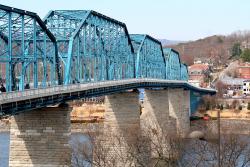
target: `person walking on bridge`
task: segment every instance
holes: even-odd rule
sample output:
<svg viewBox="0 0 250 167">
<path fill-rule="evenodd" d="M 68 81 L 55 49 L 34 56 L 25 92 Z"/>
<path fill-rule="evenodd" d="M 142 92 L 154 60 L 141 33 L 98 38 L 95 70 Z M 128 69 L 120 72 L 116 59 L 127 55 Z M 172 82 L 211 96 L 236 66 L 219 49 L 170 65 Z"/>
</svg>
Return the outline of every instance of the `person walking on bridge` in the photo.
<svg viewBox="0 0 250 167">
<path fill-rule="evenodd" d="M 6 92 L 6 89 L 2 83 L 1 84 L 0 91 L 2 92 Z"/>
</svg>

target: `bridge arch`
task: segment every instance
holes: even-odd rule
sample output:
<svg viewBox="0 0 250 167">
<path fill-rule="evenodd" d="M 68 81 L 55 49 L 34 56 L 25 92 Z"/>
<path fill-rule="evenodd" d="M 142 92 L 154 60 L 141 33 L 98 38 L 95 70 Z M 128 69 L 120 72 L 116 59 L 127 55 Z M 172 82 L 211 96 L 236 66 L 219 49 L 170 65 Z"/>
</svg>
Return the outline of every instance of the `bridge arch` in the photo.
<svg viewBox="0 0 250 167">
<path fill-rule="evenodd" d="M 95 11 L 77 10 L 56 10 L 49 12 L 44 21 L 53 34 L 57 37 L 59 51 L 59 55 L 61 59 L 61 64 L 64 75 L 64 84 L 67 84 L 77 82 L 81 83 L 85 82 L 107 80 L 113 80 L 129 78 L 134 78 L 134 50 L 125 24 L 96 12 Z"/>
<path fill-rule="evenodd" d="M 161 42 L 148 35 L 136 34 L 131 34 L 130 36 L 135 50 L 136 56 L 136 64 L 135 68 L 136 74 L 136 78 L 157 78 L 164 79 L 166 78 L 165 61 L 164 57 Z"/>
</svg>

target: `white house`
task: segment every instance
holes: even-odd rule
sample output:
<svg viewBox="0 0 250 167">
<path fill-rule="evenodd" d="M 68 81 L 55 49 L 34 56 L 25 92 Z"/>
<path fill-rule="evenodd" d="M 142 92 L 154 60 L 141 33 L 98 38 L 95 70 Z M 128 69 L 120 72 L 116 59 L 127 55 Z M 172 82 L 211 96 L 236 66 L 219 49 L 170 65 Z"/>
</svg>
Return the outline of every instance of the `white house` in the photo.
<svg viewBox="0 0 250 167">
<path fill-rule="evenodd" d="M 242 90 L 243 88 L 243 93 L 247 95 L 248 94 L 250 94 L 250 80 L 244 80 L 243 82 L 243 86 Z"/>
</svg>

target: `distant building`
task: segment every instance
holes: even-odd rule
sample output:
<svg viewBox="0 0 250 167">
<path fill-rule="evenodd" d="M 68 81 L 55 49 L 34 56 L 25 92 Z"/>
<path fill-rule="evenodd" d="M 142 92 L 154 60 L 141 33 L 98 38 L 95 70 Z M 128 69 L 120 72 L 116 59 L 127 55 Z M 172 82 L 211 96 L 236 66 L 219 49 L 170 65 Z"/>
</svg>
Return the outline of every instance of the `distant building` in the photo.
<svg viewBox="0 0 250 167">
<path fill-rule="evenodd" d="M 227 76 L 226 76 L 223 78 L 219 80 L 225 85 L 225 93 L 229 96 L 227 97 L 238 96 L 242 95 L 243 91 L 243 82 L 246 80 L 242 78 L 234 78 Z"/>
<path fill-rule="evenodd" d="M 247 39 L 245 42 L 244 40 L 241 44 L 241 49 L 243 49 L 243 50 L 248 48 L 249 50 L 250 46 L 250 43 Z"/>
<path fill-rule="evenodd" d="M 250 80 L 244 80 L 243 83 L 243 93 L 247 95 L 248 94 L 250 94 Z"/>
<path fill-rule="evenodd" d="M 205 64 L 211 66 L 213 66 L 213 64 L 211 60 L 211 58 L 200 57 L 198 58 L 194 58 L 194 64 Z"/>
<path fill-rule="evenodd" d="M 243 87 L 243 82 L 246 80 L 242 78 L 234 78 L 227 76 L 223 78 L 220 80 L 225 86 L 226 86 L 227 90 L 240 91 L 241 91 Z"/>
<path fill-rule="evenodd" d="M 190 68 L 188 68 L 189 74 L 189 82 L 194 84 L 194 85 L 202 87 L 206 87 L 208 86 L 208 82 L 206 81 L 209 79 L 210 71 L 211 73 L 209 66 L 206 64 L 194 64 L 188 67 Z"/>
<path fill-rule="evenodd" d="M 250 63 L 239 63 L 238 70 L 238 76 L 239 78 L 250 79 Z"/>
<path fill-rule="evenodd" d="M 197 58 L 194 59 L 194 64 L 201 64 L 202 63 L 201 59 Z"/>
</svg>

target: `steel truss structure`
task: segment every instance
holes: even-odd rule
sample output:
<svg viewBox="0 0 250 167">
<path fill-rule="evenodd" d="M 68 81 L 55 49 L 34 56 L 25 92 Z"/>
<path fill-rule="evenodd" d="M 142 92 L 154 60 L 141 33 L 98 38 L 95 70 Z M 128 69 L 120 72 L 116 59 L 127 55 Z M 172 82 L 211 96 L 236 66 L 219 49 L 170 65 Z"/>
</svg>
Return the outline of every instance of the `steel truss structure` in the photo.
<svg viewBox="0 0 250 167">
<path fill-rule="evenodd" d="M 57 54 L 56 38 L 52 35 L 43 22 L 35 13 L 25 11 L 1 5 L 0 6 L 0 66 L 1 82 L 5 82 L 7 91 L 24 90 L 25 86 L 28 87 L 38 88 L 39 87 L 45 87 L 49 85 L 53 85 L 60 84 L 60 74 L 59 67 L 57 64 L 59 61 Z"/>
<path fill-rule="evenodd" d="M 182 62 L 181 64 L 179 53 L 173 49 L 169 48 L 164 48 L 163 50 L 165 57 L 166 61 L 166 65 L 167 77 L 166 79 L 171 80 L 182 80 L 181 71 Z M 184 77 L 186 78 L 189 76 L 187 75 Z"/>
<path fill-rule="evenodd" d="M 130 35 L 125 24 L 109 17 L 103 15 L 94 11 L 80 10 L 54 10 L 49 12 L 43 21 L 35 13 L 0 5 L 0 65 L 1 83 L 5 85 L 8 91 L 22 91 L 26 88 L 45 88 L 53 85 L 81 83 L 138 78 L 151 78 L 173 80 L 188 80 L 187 66 L 180 62 L 179 53 L 172 49 L 168 48 L 163 49 L 161 43 L 149 35 L 133 34 Z"/>
<path fill-rule="evenodd" d="M 189 77 L 188 72 L 188 68 L 186 64 L 181 63 L 181 80 L 188 81 L 188 75 Z"/>
<path fill-rule="evenodd" d="M 133 45 L 136 51 L 136 68 L 135 66 L 136 73 L 136 77 L 139 78 L 153 78 L 166 79 L 166 66 L 165 68 L 166 63 L 164 57 L 161 44 L 159 41 L 148 35 L 132 34 L 130 36 L 132 40 Z"/>
<path fill-rule="evenodd" d="M 77 10 L 78 11 L 62 10 L 50 11 L 44 21 L 49 29 L 57 39 L 59 51 L 59 55 L 61 59 L 64 75 L 64 84 L 74 83 L 76 82 L 81 83 L 93 81 L 116 80 L 130 78 L 134 78 L 134 52 L 128 33 L 127 29 L 125 24 L 93 11 Z"/>
</svg>

